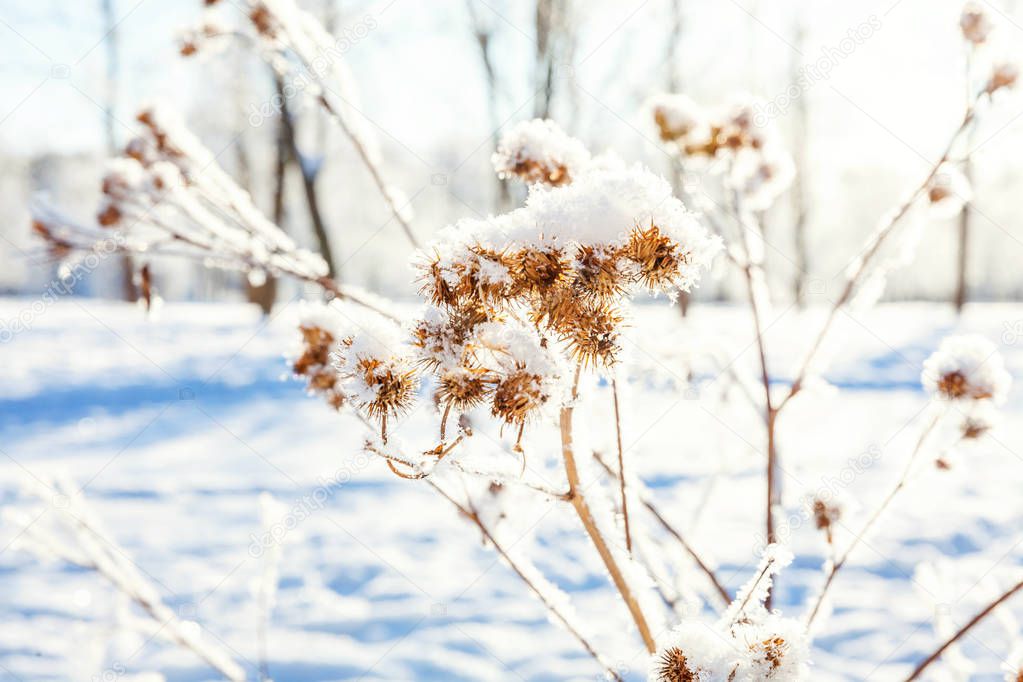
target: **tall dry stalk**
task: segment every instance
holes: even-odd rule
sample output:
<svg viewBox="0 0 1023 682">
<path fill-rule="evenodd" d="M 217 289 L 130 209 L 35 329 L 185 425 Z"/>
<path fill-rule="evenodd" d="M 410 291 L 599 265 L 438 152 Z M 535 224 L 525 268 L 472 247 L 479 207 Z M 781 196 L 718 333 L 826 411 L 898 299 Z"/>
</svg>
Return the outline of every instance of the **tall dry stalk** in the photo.
<svg viewBox="0 0 1023 682">
<path fill-rule="evenodd" d="M 613 553 L 601 532 L 586 501 L 582 490 L 576 463 L 572 434 L 572 419 L 575 401 L 579 398 L 578 387 L 581 370 L 581 365 L 577 365 L 572 385 L 571 402 L 561 407 L 559 420 L 562 446 L 562 455 L 569 486 L 569 500 L 609 573 L 615 586 L 626 605 L 635 623 L 648 651 L 653 654 L 656 650 L 656 642 L 644 614 Z"/>
</svg>

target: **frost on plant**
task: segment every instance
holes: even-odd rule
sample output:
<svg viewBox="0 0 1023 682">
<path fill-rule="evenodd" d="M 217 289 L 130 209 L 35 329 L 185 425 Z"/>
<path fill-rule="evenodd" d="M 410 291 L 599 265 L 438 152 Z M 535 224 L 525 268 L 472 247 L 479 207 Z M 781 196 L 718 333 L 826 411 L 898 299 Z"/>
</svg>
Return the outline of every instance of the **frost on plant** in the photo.
<svg viewBox="0 0 1023 682">
<path fill-rule="evenodd" d="M 294 367 L 335 405 L 350 395 L 367 416 L 382 422 L 410 405 L 418 378 L 430 376 L 435 399 L 445 412 L 440 427 L 443 441 L 448 414 L 487 405 L 492 416 L 519 431 L 547 405 L 564 401 L 571 363 L 588 368 L 609 368 L 615 364 L 628 300 L 642 291 L 669 294 L 692 288 L 720 246 L 672 193 L 666 181 L 643 168 L 607 158 L 585 166 L 573 166 L 574 181 L 531 185 L 524 208 L 485 219 L 465 219 L 441 232 L 440 237 L 415 256 L 414 269 L 426 306 L 402 336 L 396 326 L 380 321 L 358 323 L 342 333 L 334 322 L 302 323 L 306 350 Z M 323 361 L 328 338 L 340 344 L 332 368 Z M 582 145 L 556 137 L 555 151 Z M 507 145 L 521 141 L 521 132 L 513 131 Z"/>
<path fill-rule="evenodd" d="M 792 182 L 795 172 L 793 160 L 781 142 L 774 127 L 758 113 L 757 99 L 741 98 L 732 104 L 713 110 L 697 106 L 688 96 L 677 94 L 662 94 L 649 99 L 647 106 L 661 140 L 668 144 L 684 164 L 693 164 L 724 175 L 732 189 L 740 194 L 749 208 L 755 210 L 767 209 Z"/>
<path fill-rule="evenodd" d="M 516 177 L 528 183 L 544 183 L 557 186 L 570 183 L 590 160 L 590 153 L 580 141 L 568 135 L 553 120 L 535 119 L 516 124 L 502 136 L 497 149 L 492 158 L 493 165 L 500 178 Z"/>
<path fill-rule="evenodd" d="M 975 335 L 947 337 L 936 351 L 925 361 L 922 376 L 924 387 L 937 398 L 959 402 L 981 401 L 988 400 L 995 404 L 1004 403 L 1012 379 L 1004 367 L 1004 363 L 994 344 L 983 337 Z"/>
<path fill-rule="evenodd" d="M 650 658 L 648 679 L 652 682 L 674 682 L 678 680 L 705 682 L 756 681 L 764 680 L 793 681 L 809 679 L 809 640 L 803 624 L 768 611 L 764 604 L 774 576 L 792 560 L 791 552 L 777 545 L 769 545 L 754 575 L 739 592 L 718 623 L 683 622 L 658 642 L 658 651 Z"/>
</svg>

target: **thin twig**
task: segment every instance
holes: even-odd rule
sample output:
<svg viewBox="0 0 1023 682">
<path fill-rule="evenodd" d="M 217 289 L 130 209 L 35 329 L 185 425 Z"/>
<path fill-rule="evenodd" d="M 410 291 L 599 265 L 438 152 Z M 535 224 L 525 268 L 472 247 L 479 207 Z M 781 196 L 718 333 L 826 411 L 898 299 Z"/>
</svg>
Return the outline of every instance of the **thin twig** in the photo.
<svg viewBox="0 0 1023 682">
<path fill-rule="evenodd" d="M 616 432 L 618 463 L 619 471 L 623 474 L 618 477 L 621 500 L 621 505 L 627 550 L 632 553 L 632 543 L 628 511 L 626 488 L 626 479 L 624 465 L 624 458 L 622 442 L 622 433 L 618 391 L 616 378 L 611 381 Z"/>
<path fill-rule="evenodd" d="M 765 341 L 763 337 L 763 313 L 757 287 L 758 281 L 766 283 L 761 263 L 754 260 L 747 231 L 753 229 L 745 223 L 747 214 L 743 208 L 739 191 L 733 189 L 732 194 L 735 214 L 739 229 L 744 258 L 742 270 L 745 279 L 756 339 L 761 378 L 764 394 L 764 413 L 767 447 L 766 476 L 766 498 L 765 521 L 767 544 L 775 543 L 774 506 L 780 503 L 780 487 L 777 478 L 778 468 L 775 427 L 777 413 L 772 402 L 770 380 Z M 764 605 L 770 610 L 772 595 L 769 591 Z"/>
<path fill-rule="evenodd" d="M 903 202 L 893 211 L 889 212 L 879 228 L 869 238 L 864 253 L 860 256 L 856 267 L 848 276 L 844 287 L 839 297 L 833 304 L 823 325 L 805 357 L 788 393 L 778 406 L 779 412 L 802 389 L 813 362 L 823 346 L 823 342 L 837 317 L 838 311 L 850 301 L 857 285 L 868 270 L 872 261 L 880 251 L 881 247 L 900 222 L 908 213 L 915 200 L 926 191 L 942 164 L 949 160 L 953 148 L 960 136 L 974 122 L 976 115 L 975 106 L 969 106 L 961 123 L 952 136 L 939 160 L 933 165 L 924 179 Z"/>
<path fill-rule="evenodd" d="M 940 658 L 943 653 L 953 644 L 961 638 L 1002 604 L 1023 588 L 1023 581 L 1020 581 L 977 613 L 973 618 L 939 646 L 935 651 L 920 663 L 906 679 L 907 682 L 917 679 L 927 667 Z"/>
<path fill-rule="evenodd" d="M 942 415 L 938 413 L 922 432 L 900 478 L 894 487 L 884 499 L 852 541 L 848 547 L 838 560 L 834 562 L 826 578 L 820 593 L 807 619 L 806 628 L 810 627 L 818 613 L 838 571 L 844 566 L 852 552 L 858 545 L 898 494 L 905 486 L 908 480 L 914 464 L 927 438 L 938 423 Z"/>
</svg>

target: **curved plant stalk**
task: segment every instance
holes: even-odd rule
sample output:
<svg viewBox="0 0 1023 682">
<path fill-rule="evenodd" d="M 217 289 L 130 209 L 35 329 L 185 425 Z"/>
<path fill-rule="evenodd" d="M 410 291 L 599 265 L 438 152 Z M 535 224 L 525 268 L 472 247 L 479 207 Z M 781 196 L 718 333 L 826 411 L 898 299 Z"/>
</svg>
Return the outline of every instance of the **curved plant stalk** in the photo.
<svg viewBox="0 0 1023 682">
<path fill-rule="evenodd" d="M 615 586 L 625 603 L 637 627 L 647 649 L 652 655 L 656 650 L 656 644 L 649 625 L 636 597 L 626 580 L 622 571 L 605 539 L 598 528 L 596 522 L 581 490 L 580 482 L 573 445 L 572 428 L 572 418 L 575 402 L 578 398 L 578 387 L 581 370 L 581 365 L 577 365 L 573 382 L 571 401 L 561 407 L 560 414 L 560 426 L 563 458 L 569 486 L 569 500 L 576 512 L 609 573 Z"/>
</svg>

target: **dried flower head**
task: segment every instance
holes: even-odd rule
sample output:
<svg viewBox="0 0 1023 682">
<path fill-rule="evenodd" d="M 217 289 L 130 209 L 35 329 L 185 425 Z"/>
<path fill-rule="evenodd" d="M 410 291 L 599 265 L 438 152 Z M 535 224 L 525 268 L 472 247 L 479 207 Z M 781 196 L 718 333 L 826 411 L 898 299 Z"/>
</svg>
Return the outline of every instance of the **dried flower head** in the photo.
<svg viewBox="0 0 1023 682">
<path fill-rule="evenodd" d="M 959 168 L 954 164 L 946 162 L 940 165 L 933 175 L 927 186 L 927 196 L 932 212 L 939 217 L 948 218 L 953 217 L 961 211 L 964 205 L 972 199 L 972 192 L 969 181 Z"/>
<path fill-rule="evenodd" d="M 579 247 L 573 264 L 574 276 L 572 283 L 572 290 L 575 295 L 588 300 L 603 301 L 612 301 L 618 299 L 626 292 L 629 277 L 625 271 L 620 249 L 596 245 L 583 245 Z"/>
<path fill-rule="evenodd" d="M 515 176 L 528 183 L 541 183 L 556 186 L 570 183 L 582 170 L 590 159 L 589 153 L 580 141 L 568 135 L 555 122 L 544 119 L 534 119 L 516 124 L 502 136 L 491 161 L 500 178 Z"/>
<path fill-rule="evenodd" d="M 512 276 L 517 285 L 524 291 L 543 294 L 556 288 L 560 285 L 568 281 L 571 270 L 570 261 L 559 247 L 536 248 L 532 245 L 519 250 L 512 258 Z"/>
<path fill-rule="evenodd" d="M 398 415 L 410 408 L 414 400 L 419 382 L 413 359 L 406 353 L 400 329 L 394 324 L 380 318 L 363 315 L 357 332 L 342 337 L 334 359 L 334 365 L 341 376 L 343 389 L 353 402 L 371 417 L 383 421 L 388 417 Z"/>
<path fill-rule="evenodd" d="M 339 409 L 345 404 L 345 395 L 341 387 L 340 375 L 331 360 L 331 353 L 340 339 L 342 317 L 328 306 L 303 302 L 299 325 L 301 336 L 301 349 L 292 362 L 292 371 L 297 376 L 306 377 L 309 391 L 321 395 L 334 409 Z"/>
<path fill-rule="evenodd" d="M 963 440 L 975 440 L 980 438 L 994 427 L 999 416 L 989 400 L 973 402 L 960 425 L 960 433 Z"/>
<path fill-rule="evenodd" d="M 492 414 L 510 424 L 523 424 L 545 404 L 550 396 L 546 391 L 544 377 L 530 372 L 523 367 L 514 370 L 498 379 L 493 393 Z"/>
<path fill-rule="evenodd" d="M 834 525 L 841 519 L 843 509 L 836 501 L 827 499 L 818 494 L 812 501 L 812 511 L 815 523 L 817 529 L 825 532 L 828 544 L 833 542 Z"/>
<path fill-rule="evenodd" d="M 697 136 L 706 139 L 708 126 L 705 114 L 692 99 L 685 95 L 664 93 L 651 97 L 647 102 L 646 106 L 650 112 L 662 141 L 667 142 L 677 141 Z"/>
<path fill-rule="evenodd" d="M 960 28 L 965 39 L 975 46 L 985 43 L 994 27 L 988 15 L 978 3 L 970 1 L 966 3 L 960 16 Z"/>
<path fill-rule="evenodd" d="M 698 672 L 690 668 L 690 663 L 682 650 L 676 647 L 670 647 L 660 653 L 657 671 L 657 679 L 666 682 L 699 682 Z"/>
<path fill-rule="evenodd" d="M 1019 72 L 1018 68 L 1014 63 L 1006 62 L 995 64 L 990 78 L 985 88 L 985 92 L 991 95 L 1000 90 L 1013 88 L 1018 80 Z"/>
<path fill-rule="evenodd" d="M 700 682 L 712 680 L 728 680 L 735 670 L 737 649 L 727 644 L 728 634 L 716 632 L 710 625 L 693 622 L 684 622 L 663 637 L 658 643 L 657 651 L 649 658 L 648 682 Z"/>
<path fill-rule="evenodd" d="M 620 346 L 619 333 L 624 317 L 612 306 L 600 303 L 593 305 L 582 305 L 579 314 L 564 323 L 562 332 L 566 339 L 571 356 L 585 367 L 610 367 L 615 364 Z"/>
<path fill-rule="evenodd" d="M 998 405 L 1004 401 L 1012 378 L 1005 369 L 1003 361 L 994 344 L 982 337 L 975 335 L 947 337 L 937 351 L 930 356 L 924 364 L 922 382 L 925 388 L 937 397 L 949 400 L 964 401 L 991 400 Z"/>
<path fill-rule="evenodd" d="M 745 643 L 746 655 L 740 658 L 736 679 L 747 680 L 776 680 L 787 682 L 808 679 L 809 649 L 808 638 L 802 625 L 796 620 L 770 615 L 761 623 L 740 626 L 736 631 L 736 638 Z"/>
<path fill-rule="evenodd" d="M 533 329 L 517 323 L 505 322 L 482 325 L 478 338 L 479 349 L 476 356 L 495 376 L 495 384 L 492 395 L 491 413 L 506 423 L 522 425 L 537 414 L 545 404 L 564 390 L 562 384 L 565 374 L 557 357 L 546 340 Z"/>
<path fill-rule="evenodd" d="M 677 279 L 680 268 L 686 264 L 687 255 L 680 252 L 680 245 L 669 237 L 662 234 L 658 226 L 651 224 L 647 229 L 637 228 L 630 233 L 629 240 L 624 251 L 624 256 L 638 267 L 639 278 L 643 286 L 653 290 L 665 288 L 665 285 Z"/>
<path fill-rule="evenodd" d="M 445 367 L 437 373 L 438 386 L 436 396 L 440 404 L 450 405 L 460 412 L 468 410 L 482 403 L 494 391 L 494 387 L 499 381 L 495 375 L 484 367 L 475 367 L 460 365 Z"/>
</svg>

